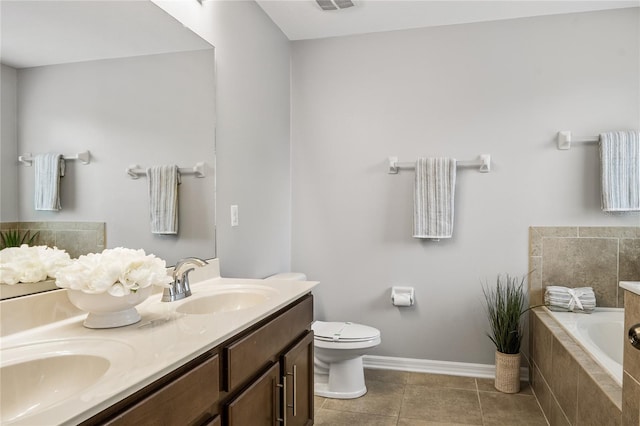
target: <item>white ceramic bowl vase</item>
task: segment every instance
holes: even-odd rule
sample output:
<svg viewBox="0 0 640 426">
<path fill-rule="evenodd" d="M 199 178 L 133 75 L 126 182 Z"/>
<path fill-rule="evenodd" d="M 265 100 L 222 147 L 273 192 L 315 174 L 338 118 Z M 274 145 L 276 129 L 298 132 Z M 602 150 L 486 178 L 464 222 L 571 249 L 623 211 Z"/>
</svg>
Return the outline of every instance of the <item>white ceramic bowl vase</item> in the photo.
<svg viewBox="0 0 640 426">
<path fill-rule="evenodd" d="M 109 293 L 92 294 L 83 292 L 79 290 L 68 289 L 67 292 L 70 302 L 81 310 L 88 312 L 88 317 L 84 320 L 83 325 L 88 328 L 110 328 L 126 326 L 138 322 L 141 318 L 135 307 L 137 305 L 141 303 L 151 295 L 152 287 L 148 286 L 128 295 L 120 297 L 110 295 Z"/>
</svg>

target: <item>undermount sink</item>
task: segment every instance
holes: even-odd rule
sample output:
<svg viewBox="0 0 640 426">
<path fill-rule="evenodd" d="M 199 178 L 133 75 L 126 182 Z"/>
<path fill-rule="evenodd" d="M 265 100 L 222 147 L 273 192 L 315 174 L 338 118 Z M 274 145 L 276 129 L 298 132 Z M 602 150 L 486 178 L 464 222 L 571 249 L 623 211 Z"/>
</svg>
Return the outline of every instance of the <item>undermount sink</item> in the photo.
<svg viewBox="0 0 640 426">
<path fill-rule="evenodd" d="M 176 308 L 176 312 L 199 315 L 226 312 L 232 312 L 250 308 L 266 302 L 277 292 L 269 287 L 255 286 L 238 286 L 236 287 L 218 290 L 214 293 L 200 296 L 194 294 L 193 298 L 189 299 Z"/>
<path fill-rule="evenodd" d="M 112 367 L 112 362 L 129 356 L 131 349 L 128 345 L 115 343 L 117 354 L 113 356 L 107 353 L 102 354 L 105 342 L 91 339 L 71 340 L 46 341 L 17 346 L 10 348 L 2 348 L 0 370 L 0 423 L 4 425 L 23 420 L 35 414 L 41 413 L 73 396 L 85 391 L 102 379 Z"/>
</svg>

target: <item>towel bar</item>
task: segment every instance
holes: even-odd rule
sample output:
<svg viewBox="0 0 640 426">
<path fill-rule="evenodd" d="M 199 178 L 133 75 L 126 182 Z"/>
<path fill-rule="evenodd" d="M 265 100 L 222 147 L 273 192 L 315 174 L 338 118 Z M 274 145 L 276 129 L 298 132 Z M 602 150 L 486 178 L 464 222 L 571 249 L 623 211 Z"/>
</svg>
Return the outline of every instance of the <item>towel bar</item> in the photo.
<svg viewBox="0 0 640 426">
<path fill-rule="evenodd" d="M 179 175 L 186 175 L 193 174 L 199 178 L 203 178 L 206 176 L 205 169 L 205 162 L 198 162 L 194 167 L 190 168 L 178 168 Z M 126 173 L 133 179 L 137 179 L 142 176 L 146 176 L 146 169 L 141 168 L 139 165 L 135 164 L 130 166 L 126 169 Z"/>
<path fill-rule="evenodd" d="M 560 131 L 557 135 L 557 148 L 560 150 L 569 150 L 571 147 L 571 143 L 596 143 L 600 140 L 599 136 L 595 137 L 590 137 L 585 139 L 579 140 L 572 140 L 572 136 L 571 131 Z"/>
<path fill-rule="evenodd" d="M 481 154 L 477 160 L 456 161 L 456 165 L 459 167 L 479 167 L 479 172 L 484 173 L 490 172 L 491 166 L 491 158 L 490 154 Z M 388 157 L 389 165 L 388 174 L 397 174 L 400 168 L 407 169 L 415 169 L 415 162 L 398 162 L 398 157 Z"/>
<path fill-rule="evenodd" d="M 85 151 L 73 156 L 63 156 L 62 158 L 65 160 L 79 160 L 82 164 L 87 165 L 90 163 L 90 151 Z M 31 153 L 27 153 L 18 157 L 18 161 L 27 167 L 31 166 L 34 158 Z"/>
</svg>

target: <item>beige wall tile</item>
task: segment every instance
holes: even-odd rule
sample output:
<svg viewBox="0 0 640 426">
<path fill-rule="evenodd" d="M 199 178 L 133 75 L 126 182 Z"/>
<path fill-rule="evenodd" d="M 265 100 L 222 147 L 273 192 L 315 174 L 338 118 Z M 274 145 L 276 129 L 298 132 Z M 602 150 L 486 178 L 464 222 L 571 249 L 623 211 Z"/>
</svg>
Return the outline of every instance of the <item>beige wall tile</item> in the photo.
<svg viewBox="0 0 640 426">
<path fill-rule="evenodd" d="M 639 234 L 640 227 L 579 227 L 579 237 L 612 238 L 640 238 L 640 232 Z"/>
<path fill-rule="evenodd" d="M 633 379 L 628 373 L 624 373 L 623 378 L 623 396 L 622 419 L 622 424 L 625 426 L 636 426 L 640 424 L 640 384 Z"/>
<path fill-rule="evenodd" d="M 535 230 L 540 236 L 545 237 L 554 237 L 558 238 L 567 237 L 578 237 L 578 227 L 531 227 L 531 229 Z"/>
<path fill-rule="evenodd" d="M 544 377 L 547 378 L 551 376 L 552 360 L 552 356 L 553 336 L 549 330 L 541 321 L 538 317 L 535 317 L 533 344 L 534 344 L 532 355 L 534 363 L 538 368 Z"/>
<path fill-rule="evenodd" d="M 624 331 L 628 330 L 633 325 L 640 323 L 640 295 L 631 292 L 625 291 L 625 324 Z M 624 343 L 624 370 L 630 374 L 635 379 L 640 382 L 640 350 L 636 349 L 627 342 Z"/>
<path fill-rule="evenodd" d="M 551 391 L 539 370 L 535 365 L 532 372 L 532 381 L 531 385 L 537 398 L 541 408 L 545 415 L 549 416 L 551 408 L 551 402 L 552 396 Z"/>
<path fill-rule="evenodd" d="M 576 408 L 578 381 L 578 374 L 579 366 L 566 349 L 558 340 L 554 340 L 552 349 L 551 370 L 551 375 L 547 379 L 551 389 L 562 409 L 571 423 L 575 424 L 576 418 Z"/>
<path fill-rule="evenodd" d="M 542 283 L 543 287 L 550 285 L 557 285 L 569 287 L 591 286 L 595 289 L 598 306 L 617 307 L 617 292 L 618 282 L 617 278 L 618 240 L 614 239 L 586 238 L 550 238 L 544 240 L 543 257 L 543 270 Z"/>
<path fill-rule="evenodd" d="M 578 392 L 577 415 L 576 424 L 582 426 L 596 426 L 609 425 L 613 426 L 620 425 L 622 420 L 622 416 L 621 412 L 588 375 L 584 372 L 580 370 L 578 378 Z"/>
<path fill-rule="evenodd" d="M 619 278 L 620 281 L 640 281 L 640 239 L 620 239 Z"/>
</svg>

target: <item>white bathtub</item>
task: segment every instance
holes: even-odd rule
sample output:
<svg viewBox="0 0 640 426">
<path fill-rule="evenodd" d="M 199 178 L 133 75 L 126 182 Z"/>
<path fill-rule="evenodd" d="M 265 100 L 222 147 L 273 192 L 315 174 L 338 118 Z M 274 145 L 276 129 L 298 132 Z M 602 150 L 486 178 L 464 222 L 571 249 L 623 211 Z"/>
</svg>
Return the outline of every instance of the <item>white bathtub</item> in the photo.
<svg viewBox="0 0 640 426">
<path fill-rule="evenodd" d="M 548 311 L 573 338 L 581 346 L 611 375 L 618 384 L 622 386 L 623 366 L 623 349 L 625 340 L 624 325 L 624 309 L 614 308 L 598 308 L 590 314 Z"/>
</svg>

